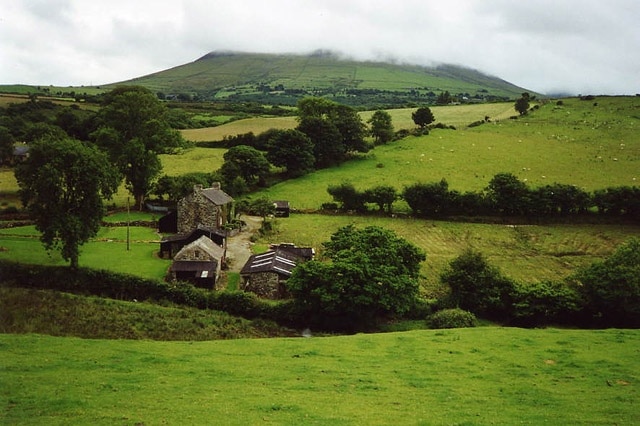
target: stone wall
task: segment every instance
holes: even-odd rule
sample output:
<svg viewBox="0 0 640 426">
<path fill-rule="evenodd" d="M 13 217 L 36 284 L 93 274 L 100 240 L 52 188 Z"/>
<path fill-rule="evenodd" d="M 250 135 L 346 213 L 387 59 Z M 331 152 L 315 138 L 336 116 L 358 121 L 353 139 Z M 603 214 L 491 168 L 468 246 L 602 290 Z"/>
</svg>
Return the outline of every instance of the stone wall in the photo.
<svg viewBox="0 0 640 426">
<path fill-rule="evenodd" d="M 261 272 L 259 273 L 255 273 L 244 276 L 241 286 L 242 291 L 252 292 L 261 297 L 271 299 L 281 299 L 286 297 L 287 295 L 284 285 L 280 280 L 280 276 L 274 272 Z"/>
</svg>

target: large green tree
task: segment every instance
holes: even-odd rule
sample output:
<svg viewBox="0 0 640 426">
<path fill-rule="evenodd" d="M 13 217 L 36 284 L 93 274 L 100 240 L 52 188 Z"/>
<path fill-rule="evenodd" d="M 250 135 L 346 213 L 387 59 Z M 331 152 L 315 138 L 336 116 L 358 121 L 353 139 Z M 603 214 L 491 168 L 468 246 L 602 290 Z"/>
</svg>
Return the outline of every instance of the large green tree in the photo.
<svg viewBox="0 0 640 426">
<path fill-rule="evenodd" d="M 428 125 L 432 123 L 435 119 L 433 113 L 429 107 L 421 107 L 412 113 L 412 119 L 416 125 L 423 129 Z"/>
<path fill-rule="evenodd" d="M 516 100 L 514 106 L 515 110 L 521 115 L 523 115 L 527 114 L 530 104 L 530 96 L 528 92 L 526 92 L 521 95 L 521 97 Z"/>
<path fill-rule="evenodd" d="M 380 213 L 381 212 L 385 211 L 385 206 L 387 214 L 392 214 L 392 205 L 398 198 L 397 190 L 393 187 L 388 185 L 379 185 L 364 191 L 363 196 L 365 202 L 374 203 L 378 205 Z"/>
<path fill-rule="evenodd" d="M 583 298 L 586 312 L 589 316 L 589 320 L 596 325 L 610 327 L 640 327 L 640 239 L 634 238 L 623 244 L 609 257 L 605 260 L 580 269 L 572 278 L 575 287 Z"/>
<path fill-rule="evenodd" d="M 106 94 L 101 114 L 102 125 L 93 135 L 96 142 L 109 153 L 112 160 L 118 167 L 125 179 L 126 187 L 134 197 L 138 206 L 142 209 L 145 198 L 153 188 L 154 181 L 159 175 L 162 169 L 158 154 L 170 153 L 185 144 L 179 132 L 170 127 L 166 106 L 148 89 L 137 86 L 121 86 Z"/>
<path fill-rule="evenodd" d="M 325 168 L 339 164 L 344 161 L 346 151 L 339 131 L 335 125 L 329 121 L 321 118 L 313 117 L 302 119 L 297 129 L 309 137 L 314 146 L 315 168 Z"/>
<path fill-rule="evenodd" d="M 289 177 L 299 177 L 313 170 L 315 161 L 314 153 L 314 145 L 307 135 L 295 129 L 273 131 L 267 145 L 267 158 L 273 165 L 286 168 L 286 172 Z"/>
<path fill-rule="evenodd" d="M 518 179 L 513 173 L 498 173 L 490 181 L 487 188 L 489 198 L 497 210 L 506 215 L 520 215 L 525 213 L 527 209 L 529 190 L 526 184 Z"/>
<path fill-rule="evenodd" d="M 94 146 L 70 139 L 43 138 L 31 144 L 29 159 L 17 166 L 15 174 L 18 181 L 22 200 L 36 224 L 36 228 L 41 232 L 41 240 L 47 250 L 58 249 L 65 260 L 69 261 L 72 267 L 78 267 L 79 247 L 97 234 L 105 209 L 102 200 L 110 198 L 117 188 L 118 180 L 117 172 L 108 160 L 106 155 Z"/>
<path fill-rule="evenodd" d="M 264 185 L 270 170 L 270 165 L 264 154 L 260 151 L 252 147 L 244 145 L 239 145 L 229 149 L 223 156 L 224 162 L 220 170 L 220 172 L 226 183 L 231 183 L 235 178 L 240 177 L 249 185 Z"/>
<path fill-rule="evenodd" d="M 370 125 L 370 133 L 375 138 L 375 145 L 384 144 L 392 140 L 394 136 L 394 129 L 391 115 L 387 111 L 381 110 L 376 110 L 368 121 Z"/>
<path fill-rule="evenodd" d="M 471 249 L 467 249 L 459 256 L 451 261 L 446 269 L 441 275 L 440 279 L 442 283 L 447 284 L 450 288 L 450 302 L 452 307 L 457 307 L 487 318 L 502 320 L 506 319 L 510 315 L 512 307 L 511 298 L 514 292 L 514 283 L 506 277 L 496 268 L 489 264 L 486 258 L 478 251 Z"/>
<path fill-rule="evenodd" d="M 316 167 L 321 168 L 341 163 L 346 157 L 346 153 L 351 151 L 364 152 L 368 151 L 370 147 L 364 139 L 366 132 L 366 127 L 355 109 L 323 98 L 307 97 L 298 102 L 298 116 L 299 124 L 298 129 L 307 135 L 315 145 Z"/>
<path fill-rule="evenodd" d="M 0 164 L 5 164 L 10 162 L 14 151 L 14 138 L 9 129 L 3 126 L 0 126 Z"/>
<path fill-rule="evenodd" d="M 425 254 L 417 247 L 390 231 L 379 227 L 371 226 L 360 230 L 351 225 L 338 230 L 324 246 L 324 254 L 329 258 L 330 262 L 312 260 L 296 267 L 287 285 L 299 308 L 311 322 L 334 328 L 353 329 L 364 328 L 379 317 L 391 315 L 402 315 L 414 306 L 418 293 L 418 282 L 420 263 L 426 259 Z"/>
</svg>

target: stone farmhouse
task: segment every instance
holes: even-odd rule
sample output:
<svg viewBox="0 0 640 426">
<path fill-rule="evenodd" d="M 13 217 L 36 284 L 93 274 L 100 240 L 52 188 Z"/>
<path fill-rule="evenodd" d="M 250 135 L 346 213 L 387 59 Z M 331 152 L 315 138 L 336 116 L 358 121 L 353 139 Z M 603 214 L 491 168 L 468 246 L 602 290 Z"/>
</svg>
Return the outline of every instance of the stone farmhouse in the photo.
<svg viewBox="0 0 640 426">
<path fill-rule="evenodd" d="M 177 206 L 177 227 L 178 233 L 187 233 L 197 228 L 199 225 L 211 229 L 220 229 L 231 219 L 233 198 L 231 197 L 222 190 L 219 183 L 214 183 L 211 188 L 203 188 L 202 185 L 195 185 L 192 193 L 178 201 Z"/>
<path fill-rule="evenodd" d="M 164 237 L 160 243 L 160 256 L 166 258 L 173 258 L 173 263 L 170 269 L 170 279 L 185 281 L 189 281 L 200 287 L 214 288 L 225 260 L 226 250 L 226 232 L 223 228 L 232 216 L 233 198 L 220 189 L 220 183 L 215 183 L 209 188 L 205 188 L 201 185 L 194 185 L 193 191 L 185 197 L 178 201 L 175 216 L 177 235 Z"/>
</svg>

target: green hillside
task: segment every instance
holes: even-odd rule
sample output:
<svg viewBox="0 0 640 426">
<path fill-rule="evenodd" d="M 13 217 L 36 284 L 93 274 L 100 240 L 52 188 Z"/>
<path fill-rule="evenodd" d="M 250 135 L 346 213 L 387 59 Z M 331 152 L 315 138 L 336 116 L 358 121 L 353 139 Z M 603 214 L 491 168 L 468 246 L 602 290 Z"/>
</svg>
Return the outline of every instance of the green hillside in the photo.
<svg viewBox="0 0 640 426">
<path fill-rule="evenodd" d="M 320 53 L 309 55 L 257 54 L 250 53 L 212 52 L 193 62 L 125 82 L 127 84 L 138 84 L 168 95 L 187 94 L 210 100 L 247 100 L 270 104 L 294 104 L 301 96 L 312 95 L 333 96 L 339 102 L 363 106 L 379 104 L 386 105 L 399 105 L 411 102 L 434 102 L 437 95 L 445 91 L 465 97 L 469 101 L 482 101 L 514 98 L 526 90 L 495 77 L 485 75 L 478 71 L 453 65 L 442 65 L 434 67 L 376 62 L 362 62 L 341 58 L 329 53 Z"/>
</svg>

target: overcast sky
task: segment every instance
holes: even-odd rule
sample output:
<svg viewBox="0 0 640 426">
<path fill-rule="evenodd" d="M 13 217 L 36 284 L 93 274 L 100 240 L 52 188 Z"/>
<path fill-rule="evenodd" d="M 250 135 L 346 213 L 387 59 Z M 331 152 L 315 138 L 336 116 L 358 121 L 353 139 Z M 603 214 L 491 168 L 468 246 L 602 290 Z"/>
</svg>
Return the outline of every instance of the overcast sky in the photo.
<svg viewBox="0 0 640 426">
<path fill-rule="evenodd" d="M 451 63 L 477 69 L 533 91 L 545 93 L 600 94 L 640 94 L 640 0 L 255 0 L 0 0 L 0 84 L 64 85 L 95 85 L 123 81 L 193 61 L 213 50 L 285 53 L 307 53 L 319 49 L 335 50 L 358 59 L 393 59 L 418 64 Z"/>
</svg>

